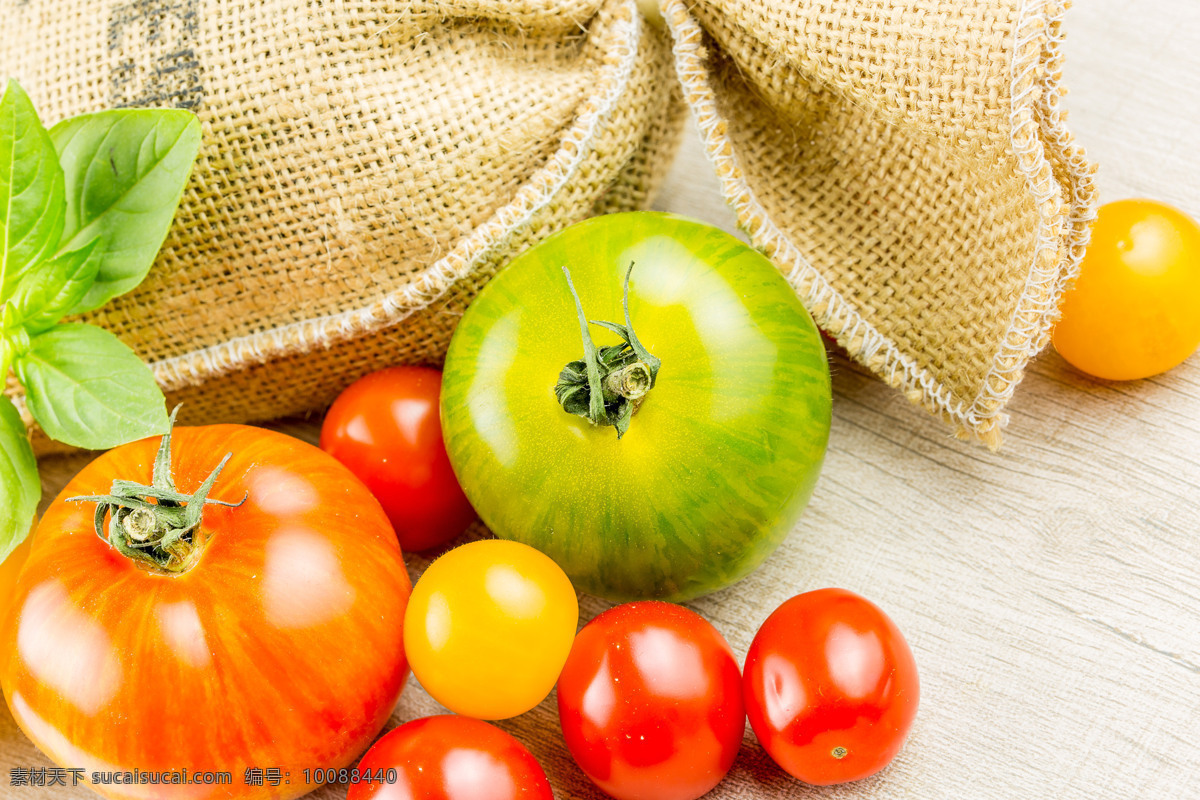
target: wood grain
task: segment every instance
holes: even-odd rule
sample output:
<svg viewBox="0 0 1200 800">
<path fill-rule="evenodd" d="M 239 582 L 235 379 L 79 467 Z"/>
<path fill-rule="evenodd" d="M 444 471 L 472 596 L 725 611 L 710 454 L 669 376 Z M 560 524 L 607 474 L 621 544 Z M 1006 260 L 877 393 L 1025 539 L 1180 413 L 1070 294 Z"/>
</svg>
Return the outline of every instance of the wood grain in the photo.
<svg viewBox="0 0 1200 800">
<path fill-rule="evenodd" d="M 907 634 L 921 668 L 923 699 L 912 739 L 889 770 L 855 785 L 817 789 L 791 782 L 773 768 L 749 735 L 739 762 L 712 798 L 996 798 L 1182 798 L 1200 789 L 1200 648 L 1200 356 L 1161 378 L 1122 384 L 1093 382 L 1076 373 L 1051 351 L 1038 358 L 1014 399 L 1004 450 L 997 455 L 955 440 L 936 422 L 835 353 L 834 357 L 834 425 L 825 470 L 803 523 L 763 569 L 735 587 L 693 604 L 726 635 L 741 657 L 758 625 L 777 604 L 796 592 L 829 585 L 857 590 L 884 606 Z M 1099 181 L 1106 201 L 1137 194 L 1162 198 L 1200 217 L 1200 5 L 1188 0 L 1089 0 L 1069 12 L 1068 77 L 1073 126 L 1102 168 Z M 598 798 L 564 752 L 550 701 L 506 724 L 538 754 L 563 798 Z M 730 227 L 732 217 L 722 205 L 698 145 L 689 140 L 665 189 L 659 206 Z M 22 799 L 90 797 L 89 791 L 8 787 L 10 767 L 50 765 L 17 730 L 6 710 L 0 712 L 0 796 Z M 441 710 L 412 681 L 392 723 Z M 75 457 L 43 462 L 46 491 L 53 494 L 86 459 Z M 278 426 L 312 441 L 316 423 L 290 420 Z M 312 796 L 323 800 L 344 797 L 345 787 L 329 787 Z M 602 606 L 584 598 L 588 617 Z M 414 578 L 425 563 L 411 559 Z"/>
</svg>

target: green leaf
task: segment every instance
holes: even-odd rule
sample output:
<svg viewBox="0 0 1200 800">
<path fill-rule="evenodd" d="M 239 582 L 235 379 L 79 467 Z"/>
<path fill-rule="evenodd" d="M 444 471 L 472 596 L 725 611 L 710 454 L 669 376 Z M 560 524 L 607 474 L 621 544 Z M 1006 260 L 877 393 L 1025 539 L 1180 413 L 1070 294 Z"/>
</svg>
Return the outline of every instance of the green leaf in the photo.
<svg viewBox="0 0 1200 800">
<path fill-rule="evenodd" d="M 95 281 L 100 260 L 96 253 L 98 240 L 93 240 L 82 248 L 62 254 L 47 262 L 39 269 L 28 272 L 16 289 L 11 300 L 15 313 L 14 322 L 22 325 L 32 333 L 51 327 L 79 304 Z"/>
<path fill-rule="evenodd" d="M 107 449 L 132 440 L 163 433 L 168 429 L 164 398 L 149 369 L 127 345 L 105 330 L 85 324 L 65 324 L 53 327 L 33 338 L 28 349 L 17 357 L 15 364 L 17 373 L 27 392 L 27 405 L 42 429 L 55 440 L 86 449 Z"/>
<path fill-rule="evenodd" d="M 40 483 L 35 457 L 26 432 L 26 427 L 17 410 L 7 397 L 0 397 L 0 508 L 4 509 L 0 517 L 0 561 L 4 560 L 27 535 L 41 495 Z"/>
<path fill-rule="evenodd" d="M 58 247 L 64 223 L 64 176 L 52 140 L 42 125 L 29 98 L 15 81 L 9 81 L 0 104 L 0 299 L 6 299 L 21 277 Z"/>
<path fill-rule="evenodd" d="M 91 310 L 140 284 L 151 267 L 168 232 L 199 149 L 200 123 L 191 112 L 179 109 L 116 109 L 72 118 L 55 125 L 50 132 L 65 174 L 66 210 L 61 251 L 77 250 L 96 237 L 101 241 L 97 250 L 99 265 L 96 281 L 72 312 Z"/>
</svg>

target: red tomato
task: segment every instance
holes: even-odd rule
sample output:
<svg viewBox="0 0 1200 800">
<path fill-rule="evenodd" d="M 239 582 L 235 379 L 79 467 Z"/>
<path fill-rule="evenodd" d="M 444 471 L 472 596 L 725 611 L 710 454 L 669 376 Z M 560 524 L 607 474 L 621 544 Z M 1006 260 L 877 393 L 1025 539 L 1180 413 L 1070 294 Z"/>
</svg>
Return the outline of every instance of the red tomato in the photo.
<svg viewBox="0 0 1200 800">
<path fill-rule="evenodd" d="M 488 723 L 465 717 L 446 715 L 417 719 L 395 729 L 379 740 L 364 756 L 357 769 L 358 782 L 353 774 L 347 800 L 554 800 L 550 785 L 538 761 L 517 739 Z"/>
<path fill-rule="evenodd" d="M 444 447 L 439 412 L 441 371 L 426 367 L 406 366 L 387 369 L 365 376 L 350 386 L 334 401 L 322 425 L 319 446 L 344 464 L 363 481 L 384 507 L 404 551 L 420 551 L 437 547 L 459 536 L 475 518 L 475 513 L 459 485 Z"/>
<path fill-rule="evenodd" d="M 747 655 L 744 679 L 745 701 L 750 724 L 763 747 L 786 772 L 810 784 L 825 785 L 867 778 L 887 765 L 903 745 L 918 708 L 919 684 L 915 661 L 902 634 L 884 612 L 863 597 L 842 589 L 823 589 L 795 596 L 778 608 L 759 629 Z"/>
<path fill-rule="evenodd" d="M 411 586 L 396 539 L 379 504 L 346 468 L 316 448 L 281 434 L 242 425 L 176 429 L 171 436 L 174 483 L 183 494 L 194 493 L 226 453 L 232 454 L 211 489 L 210 499 L 239 505 L 205 505 L 200 527 L 168 548 L 168 569 L 129 557 L 98 536 L 93 523 L 98 504 L 67 499 L 120 491 L 116 478 L 151 485 L 158 439 L 147 439 L 107 452 L 82 470 L 49 507 L 40 523 L 0 640 L 0 679 L 15 720 L 40 749 L 61 766 L 94 772 L 147 771 L 230 772 L 230 784 L 174 786 L 174 797 L 288 798 L 309 792 L 302 770 L 348 766 L 384 726 L 407 677 L 401 626 Z M 160 787 L 97 784 L 94 789 L 111 798 L 163 796 Z M 280 768 L 291 783 L 279 787 L 246 785 L 245 769 Z M 112 541 L 146 529 L 128 520 L 104 528 Z"/>
<path fill-rule="evenodd" d="M 578 634 L 558 684 L 558 710 L 567 747 L 582 770 L 595 784 L 617 800 L 694 800 L 714 788 L 731 768 L 743 737 L 745 721 L 738 664 L 727 642 L 705 619 L 682 607 L 661 601 L 624 603 L 598 616 Z"/>
</svg>

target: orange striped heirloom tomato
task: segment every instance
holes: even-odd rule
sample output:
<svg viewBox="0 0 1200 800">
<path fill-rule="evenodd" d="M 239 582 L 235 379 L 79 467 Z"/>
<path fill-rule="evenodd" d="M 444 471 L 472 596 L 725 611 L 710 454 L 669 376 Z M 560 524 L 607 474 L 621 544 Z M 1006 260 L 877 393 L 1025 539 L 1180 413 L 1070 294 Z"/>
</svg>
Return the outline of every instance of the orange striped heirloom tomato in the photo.
<svg viewBox="0 0 1200 800">
<path fill-rule="evenodd" d="M 282 434 L 245 426 L 221 425 L 178 429 L 171 434 L 125 445 L 100 456 L 75 477 L 45 512 L 0 637 L 0 676 L 8 705 L 21 728 L 55 763 L 82 773 L 102 795 L 113 798 L 293 798 L 311 790 L 304 772 L 349 766 L 384 726 L 407 678 L 401 624 L 411 585 L 393 532 L 378 502 L 346 468 L 319 449 Z M 274 785 L 246 773 L 277 768 L 288 782 Z M 153 777 L 185 781 L 169 788 L 143 782 Z"/>
</svg>

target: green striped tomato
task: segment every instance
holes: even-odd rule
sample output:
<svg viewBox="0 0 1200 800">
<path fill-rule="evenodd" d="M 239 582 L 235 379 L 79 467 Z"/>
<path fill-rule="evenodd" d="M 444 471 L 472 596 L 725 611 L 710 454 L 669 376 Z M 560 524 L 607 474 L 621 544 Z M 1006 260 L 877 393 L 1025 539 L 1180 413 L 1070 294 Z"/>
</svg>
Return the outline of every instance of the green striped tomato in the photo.
<svg viewBox="0 0 1200 800">
<path fill-rule="evenodd" d="M 817 329 L 785 280 L 764 256 L 721 230 L 673 215 L 637 212 L 596 217 L 559 232 L 516 259 L 486 286 L 460 320 L 445 362 L 441 408 L 444 436 L 451 463 L 472 504 L 495 535 L 530 544 L 557 561 L 580 589 L 615 600 L 654 598 L 682 601 L 727 586 L 751 572 L 773 551 L 795 525 L 812 492 L 824 455 L 830 426 L 831 392 L 826 355 Z M 580 315 L 562 267 L 567 266 L 587 318 L 624 325 L 623 286 L 628 277 L 629 320 L 642 353 L 631 353 L 614 330 L 591 323 L 590 336 L 614 364 L 662 362 L 648 392 L 635 405 L 612 392 L 615 387 L 636 397 L 647 385 L 645 368 L 618 386 L 600 382 L 603 411 L 637 406 L 624 433 L 564 410 L 555 392 L 565 365 L 585 359 Z M 572 383 L 576 408 L 592 409 L 590 386 L 577 362 Z"/>
</svg>

